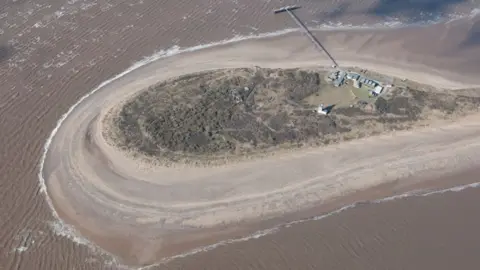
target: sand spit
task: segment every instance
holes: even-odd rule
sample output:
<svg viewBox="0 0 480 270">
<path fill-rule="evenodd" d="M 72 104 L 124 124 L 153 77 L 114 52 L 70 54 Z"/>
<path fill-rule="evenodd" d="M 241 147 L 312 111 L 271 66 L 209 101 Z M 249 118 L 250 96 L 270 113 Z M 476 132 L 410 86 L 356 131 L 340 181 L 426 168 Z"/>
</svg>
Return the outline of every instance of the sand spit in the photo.
<svg viewBox="0 0 480 270">
<path fill-rule="evenodd" d="M 230 1 L 140 0 L 136 1 L 54 0 L 13 0 L 0 2 L 0 67 L 1 79 L 0 102 L 1 171 L 0 194 L 2 201 L 0 208 L 0 269 L 42 269 L 124 269 L 110 263 L 111 259 L 87 248 L 81 235 L 72 242 L 70 227 L 55 218 L 38 184 L 39 165 L 45 142 L 64 113 L 83 96 L 103 82 L 126 70 L 134 63 L 161 50 L 168 53 L 178 45 L 181 49 L 244 35 L 276 31 L 295 26 L 288 16 L 271 16 L 272 9 L 278 7 L 281 1 L 260 1 L 246 0 Z M 389 64 L 393 61 L 422 63 L 433 68 L 478 75 L 480 59 L 479 47 L 475 43 L 478 23 L 468 17 L 443 25 L 431 27 L 412 27 L 396 31 L 335 31 L 359 24 L 368 26 L 399 25 L 410 20 L 398 20 L 396 13 L 372 14 L 377 4 L 395 2 L 395 5 L 383 5 L 387 12 L 398 11 L 409 19 L 413 3 L 417 14 L 423 14 L 425 1 L 417 1 L 401 7 L 402 1 L 355 0 L 329 1 L 309 1 L 301 0 L 297 2 L 304 7 L 298 15 L 312 26 L 328 27 L 329 31 L 316 33 L 328 48 L 351 51 L 388 58 Z M 221 258 L 232 258 L 223 254 L 207 252 L 200 256 L 207 260 L 198 260 L 190 267 L 173 267 L 170 269 L 231 269 L 233 263 L 242 269 L 256 268 L 252 264 L 269 269 L 272 264 L 268 255 L 256 263 L 254 257 L 239 257 L 241 261 L 227 259 L 217 264 Z M 434 7 L 443 15 L 453 13 L 466 14 L 478 7 L 478 1 L 453 1 L 464 7 L 459 9 L 449 1 L 435 1 Z M 305 269 L 310 262 L 302 257 L 287 257 L 276 261 L 304 262 Z M 456 205 L 450 211 L 438 206 L 447 216 L 464 210 Z M 474 230 L 462 227 L 464 235 L 471 235 Z M 251 253 L 261 254 L 262 246 L 257 246 Z M 296 236 L 312 234 L 298 229 Z M 387 246 L 384 252 L 398 253 Z M 458 195 L 469 197 L 469 193 L 462 192 Z M 239 254 L 233 249 L 230 256 Z M 416 266 L 407 269 L 428 268 Z M 89 237 L 99 243 L 99 238 Z M 315 255 L 323 253 L 315 249 Z M 457 245 L 449 245 L 454 250 Z M 470 196 L 476 200 L 479 196 Z M 338 248 L 333 251 L 338 254 Z"/>
<path fill-rule="evenodd" d="M 58 129 L 46 156 L 43 174 L 46 180 L 48 193 L 61 217 L 78 228 L 82 233 L 107 250 L 121 257 L 128 264 L 146 264 L 156 262 L 167 247 L 172 250 L 167 256 L 182 250 L 192 239 L 175 240 L 168 236 L 177 232 L 185 234 L 201 228 L 208 228 L 260 218 L 267 218 L 308 207 L 326 200 L 417 173 L 433 172 L 438 173 L 454 169 L 466 168 L 480 163 L 480 159 L 476 154 L 480 147 L 475 137 L 480 130 L 477 115 L 451 125 L 406 132 L 361 140 L 252 162 L 246 162 L 213 169 L 203 168 L 163 168 L 140 162 L 134 162 L 127 156 L 106 144 L 101 134 L 103 118 L 108 111 L 131 95 L 161 80 L 197 71 L 258 65 L 269 68 L 311 67 L 330 64 L 325 60 L 317 60 L 318 54 L 308 44 L 308 40 L 297 34 L 244 42 L 169 57 L 140 68 L 104 86 L 102 90 L 86 98 L 71 112 Z M 431 72 L 427 68 L 412 64 L 408 71 L 404 69 L 409 63 L 384 64 L 388 61 L 358 56 L 351 52 L 345 51 L 337 56 L 344 65 L 361 65 L 380 72 L 425 82 L 444 88 L 463 88 L 475 86 L 471 83 L 456 82 Z M 121 251 L 114 245 L 120 242 L 125 244 Z M 198 241 L 202 240 L 201 235 L 196 235 Z M 452 148 L 457 152 L 452 157 Z"/>
</svg>

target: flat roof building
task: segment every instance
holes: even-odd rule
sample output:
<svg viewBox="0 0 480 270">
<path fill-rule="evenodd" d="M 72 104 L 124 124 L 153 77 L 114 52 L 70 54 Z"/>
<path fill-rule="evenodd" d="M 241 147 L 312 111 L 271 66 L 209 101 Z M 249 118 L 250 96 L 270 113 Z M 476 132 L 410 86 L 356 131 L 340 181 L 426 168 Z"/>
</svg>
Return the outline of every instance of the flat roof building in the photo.
<svg viewBox="0 0 480 270">
<path fill-rule="evenodd" d="M 383 87 L 378 85 L 374 88 L 373 92 L 377 95 L 380 95 L 378 94 L 382 93 L 383 89 Z"/>
<path fill-rule="evenodd" d="M 348 79 L 357 80 L 360 78 L 360 75 L 356 73 L 348 73 L 347 76 Z"/>
</svg>

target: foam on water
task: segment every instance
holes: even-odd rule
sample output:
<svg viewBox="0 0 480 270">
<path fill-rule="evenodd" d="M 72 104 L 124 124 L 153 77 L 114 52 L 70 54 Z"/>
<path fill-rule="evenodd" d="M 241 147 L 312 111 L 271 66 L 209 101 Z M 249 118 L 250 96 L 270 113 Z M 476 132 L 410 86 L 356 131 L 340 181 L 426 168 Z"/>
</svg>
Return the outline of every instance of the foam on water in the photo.
<svg viewBox="0 0 480 270">
<path fill-rule="evenodd" d="M 67 224 L 60 218 L 53 205 L 51 198 L 49 197 L 47 187 L 43 175 L 44 165 L 51 143 L 62 124 L 65 120 L 80 103 L 110 83 L 141 67 L 160 59 L 179 54 L 237 42 L 245 40 L 279 36 L 298 31 L 301 29 L 285 29 L 280 31 L 244 36 L 235 36 L 234 38 L 186 48 L 181 48 L 178 46 L 174 46 L 166 50 L 162 50 L 135 63 L 129 68 L 113 77 L 105 81 L 100 84 L 90 92 L 82 97 L 74 104 L 69 109 L 57 122 L 55 127 L 45 142 L 42 155 L 40 159 L 38 176 L 40 191 L 45 197 L 47 203 L 51 210 L 54 220 L 50 222 L 51 228 L 56 235 L 63 236 L 80 245 L 85 245 L 93 251 L 107 256 L 111 258 L 110 263 L 114 264 L 118 267 L 129 268 L 118 263 L 114 255 L 107 252 L 85 238 L 72 226 Z M 188 252 L 182 254 L 167 258 L 156 264 L 137 269 L 147 269 L 153 266 L 201 252 L 206 252 L 221 246 L 258 238 L 278 232 L 281 229 L 305 222 L 319 220 L 355 207 L 360 204 L 364 204 L 366 202 L 360 202 L 354 204 L 348 205 L 327 214 L 306 219 L 291 222 L 279 225 L 269 229 L 260 231 L 245 237 L 222 241 L 215 244 L 194 249 Z M 313 28 L 313 30 L 363 29 L 382 28 L 396 28 L 409 26 L 397 20 L 394 19 L 380 24 L 368 25 L 347 25 L 339 23 L 326 24 Z M 398 195 L 366 203 L 378 203 L 414 196 L 426 196 L 448 192 L 458 192 L 468 188 L 476 188 L 480 186 L 480 182 L 476 183 L 427 193 L 413 192 Z M 480 9 L 473 9 L 469 15 L 453 15 L 448 18 L 451 20 L 456 20 L 467 17 L 472 18 L 480 13 Z M 439 22 L 437 21 L 430 21 L 429 24 Z"/>
</svg>

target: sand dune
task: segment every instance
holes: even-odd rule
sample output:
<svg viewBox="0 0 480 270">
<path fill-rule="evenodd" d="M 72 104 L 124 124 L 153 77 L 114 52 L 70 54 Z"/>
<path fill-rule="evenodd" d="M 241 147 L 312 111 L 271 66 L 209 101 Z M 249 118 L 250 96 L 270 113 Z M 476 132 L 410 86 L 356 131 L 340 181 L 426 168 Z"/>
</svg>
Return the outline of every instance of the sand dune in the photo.
<svg viewBox="0 0 480 270">
<path fill-rule="evenodd" d="M 146 235 L 162 235 L 202 228 L 211 228 L 222 225 L 272 217 L 312 206 L 316 203 L 418 173 L 438 173 L 480 165 L 480 158 L 476 154 L 480 147 L 475 137 L 480 131 L 479 116 L 449 125 L 412 132 L 400 132 L 394 136 L 388 135 L 276 156 L 271 158 L 213 168 L 161 167 L 134 159 L 107 144 L 102 135 L 102 120 L 107 112 L 129 96 L 161 80 L 202 70 L 259 65 L 263 67 L 308 67 L 330 64 L 325 60 L 317 60 L 319 54 L 308 46 L 308 40 L 297 33 L 273 38 L 247 41 L 179 55 L 161 60 L 139 69 L 106 86 L 79 104 L 63 123 L 55 136 L 48 153 L 44 171 L 49 193 L 56 207 L 68 221 L 80 227 L 83 233 L 99 237 L 115 235 L 119 236 L 134 232 L 141 235 L 133 246 L 145 244 Z M 445 88 L 460 88 L 475 86 L 431 73 L 423 66 L 405 63 L 387 66 L 384 62 L 371 57 L 356 57 L 354 53 L 340 52 L 336 54 L 343 65 L 361 65 L 384 73 L 426 82 Z M 154 262 L 165 247 L 186 243 L 172 243 L 170 239 L 163 243 L 156 239 L 148 256 L 140 249 L 123 250 L 128 262 L 144 264 Z M 456 149 L 453 157 L 450 149 Z"/>
</svg>

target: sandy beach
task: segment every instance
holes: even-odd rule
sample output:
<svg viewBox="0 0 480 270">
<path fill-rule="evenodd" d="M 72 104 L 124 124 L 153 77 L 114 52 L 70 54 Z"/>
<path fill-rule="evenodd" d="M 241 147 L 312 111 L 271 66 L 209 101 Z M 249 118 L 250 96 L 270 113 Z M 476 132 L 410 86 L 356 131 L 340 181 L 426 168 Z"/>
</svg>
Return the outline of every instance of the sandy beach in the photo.
<svg viewBox="0 0 480 270">
<path fill-rule="evenodd" d="M 479 164 L 477 135 L 480 130 L 477 115 L 448 125 L 442 124 L 429 128 L 375 137 L 314 149 L 279 155 L 269 158 L 214 168 L 193 168 L 185 167 L 167 168 L 136 160 L 106 143 L 102 133 L 105 114 L 130 96 L 161 80 L 199 71 L 224 68 L 259 66 L 273 68 L 313 67 L 317 65 L 329 66 L 327 61 L 310 60 L 319 54 L 310 47 L 304 36 L 296 34 L 245 41 L 170 57 L 153 63 L 121 78 L 88 97 L 71 112 L 59 128 L 50 146 L 45 165 L 44 175 L 50 196 L 67 220 L 82 227 L 87 236 L 91 230 L 100 238 L 120 238 L 124 235 L 135 234 L 129 250 L 122 251 L 129 259 L 126 263 L 151 264 L 169 249 L 177 250 L 176 246 L 190 247 L 188 240 L 168 240 L 174 235 L 199 233 L 195 240 L 219 239 L 212 233 L 207 236 L 201 229 L 243 225 L 253 220 L 274 218 L 280 215 L 305 209 L 355 191 L 367 189 L 415 174 L 440 175 L 446 172 L 470 168 Z M 336 53 L 343 65 L 365 66 L 376 71 L 433 84 L 442 88 L 467 88 L 476 86 L 429 73 L 427 68 L 413 67 L 402 72 L 402 67 L 389 67 L 374 59 L 355 59 L 353 53 Z M 150 235 L 157 235 L 154 241 L 149 240 Z M 455 149 L 455 156 L 451 156 L 451 149 Z M 288 44 L 297 44 L 302 50 Z M 224 234 L 222 229 L 216 234 Z"/>
<path fill-rule="evenodd" d="M 282 31 L 294 27 L 289 19 L 269 16 L 279 2 L 238 1 L 215 3 L 202 1 L 195 5 L 185 1 L 91 2 L 87 1 L 47 2 L 14 1 L 1 4 L 0 70 L 2 86 L 0 96 L 1 171 L 0 242 L 0 269 L 130 269 L 122 264 L 149 265 L 169 256 L 226 239 L 244 237 L 258 230 L 272 228 L 279 224 L 325 214 L 355 202 L 382 198 L 416 189 L 439 189 L 477 182 L 478 146 L 476 139 L 480 126 L 476 115 L 458 122 L 337 145 L 277 156 L 257 162 L 247 162 L 211 170 L 186 168 L 167 169 L 134 162 L 106 144 L 98 131 L 102 128 L 100 120 L 110 107 L 159 80 L 201 70 L 259 65 L 263 67 L 307 67 L 329 65 L 328 59 L 317 52 L 300 32 Z M 150 269 L 336 269 L 473 269 L 478 264 L 476 230 L 480 219 L 473 208 L 478 202 L 478 188 L 456 189 L 451 192 L 360 205 L 333 215 L 283 227 L 266 236 L 244 239 L 158 265 Z M 376 0 L 353 4 L 346 1 L 340 4 L 307 2 L 299 15 L 311 25 L 328 25 L 327 29 L 314 33 L 343 66 L 358 65 L 387 74 L 433 85 L 447 91 L 479 85 L 480 51 L 478 44 L 478 4 L 474 1 L 434 7 L 430 13 L 455 14 L 438 23 L 396 28 L 334 29 L 341 24 L 393 25 L 396 20 L 384 21 L 395 14 Z M 145 57 L 162 54 L 166 56 L 107 84 L 77 105 L 60 126 L 48 149 L 40 181 L 38 176 L 45 143 L 63 115 L 84 95 Z M 268 33 L 273 31 L 292 32 L 260 39 L 252 39 L 215 46 L 190 47 L 252 34 Z M 418 16 L 394 7 L 413 23 L 421 21 Z M 427 7 L 412 3 L 412 8 L 420 10 Z M 175 54 L 183 49 L 190 52 Z"/>
</svg>

